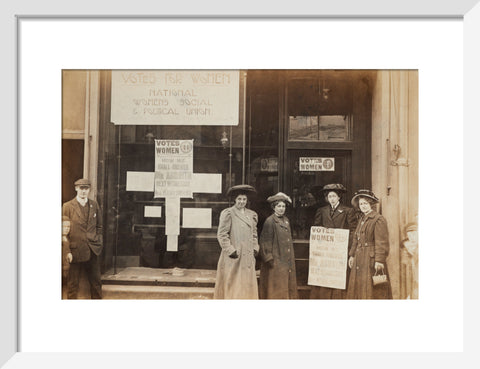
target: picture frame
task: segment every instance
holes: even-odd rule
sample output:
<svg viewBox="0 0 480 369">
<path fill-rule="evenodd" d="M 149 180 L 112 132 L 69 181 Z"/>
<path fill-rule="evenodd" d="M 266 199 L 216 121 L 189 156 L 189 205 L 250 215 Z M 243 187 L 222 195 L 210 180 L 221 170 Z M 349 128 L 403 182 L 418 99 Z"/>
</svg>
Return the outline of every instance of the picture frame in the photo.
<svg viewBox="0 0 480 369">
<path fill-rule="evenodd" d="M 20 128 L 14 123 L 19 120 L 18 111 L 14 107 L 18 97 L 12 94 L 11 86 L 19 82 L 17 73 L 19 68 L 13 61 L 18 62 L 18 54 L 13 53 L 2 62 L 12 84 L 5 83 L 3 89 L 6 117 L 9 122 L 7 136 L 14 138 L 2 149 L 5 167 L 9 177 L 15 179 L 12 193 L 12 183 L 2 184 L 4 191 L 8 194 L 9 200 L 7 213 L 4 217 L 4 231 L 7 235 L 7 251 L 2 263 L 1 273 L 2 289 L 6 302 L 2 309 L 1 326 L 6 328 L 2 330 L 0 343 L 0 365 L 7 367 L 56 366 L 74 365 L 79 367 L 113 365 L 119 367 L 152 365 L 160 360 L 176 365 L 192 364 L 192 360 L 203 360 L 219 364 L 226 358 L 240 364 L 253 360 L 271 360 L 273 356 L 266 354 L 247 355 L 222 353 L 214 356 L 201 351 L 186 357 L 180 350 L 178 354 L 131 354 L 107 353 L 45 354 L 19 351 L 19 329 L 17 308 L 20 292 L 18 288 L 18 278 L 22 265 L 17 265 L 18 255 L 18 246 L 22 241 L 24 229 L 20 226 L 22 215 L 18 206 L 22 204 L 22 194 L 29 190 L 29 184 L 23 182 L 18 176 L 18 165 L 22 142 L 15 142 Z M 346 7 L 342 13 L 335 6 L 327 13 L 318 10 L 312 13 L 327 18 L 340 15 L 347 17 L 365 17 L 367 14 L 393 21 L 396 16 L 455 19 L 464 23 L 464 89 L 465 96 L 464 119 L 464 168 L 475 167 L 475 159 L 476 155 L 474 137 L 478 136 L 478 129 L 472 124 L 476 119 L 474 111 L 478 97 L 475 86 L 480 82 L 478 69 L 479 53 L 476 49 L 479 37 L 480 8 L 476 1 L 465 1 L 452 4 L 449 10 L 441 9 L 434 1 L 426 7 L 430 10 L 407 3 L 406 8 L 385 10 L 380 15 L 375 3 L 362 4 L 362 8 Z M 473 312 L 479 303 L 465 293 L 465 320 L 473 324 L 464 324 L 464 334 L 463 351 L 449 356 L 435 355 L 385 354 L 378 355 L 379 360 L 391 360 L 400 365 L 422 357 L 443 365 L 464 365 L 476 359 L 472 332 L 478 327 L 478 319 Z M 316 353 L 310 355 L 276 354 L 275 359 L 288 364 L 310 363 L 319 360 L 335 361 L 341 365 L 350 365 L 354 362 L 367 366 L 370 359 L 358 353 L 349 355 Z M 44 14 L 49 10 L 54 12 L 54 8 L 43 7 L 43 13 L 26 17 L 18 14 L 24 11 L 25 2 L 20 1 L 15 4 L 15 8 L 1 13 L 10 29 L 2 35 L 9 50 L 18 50 L 19 33 L 18 22 L 29 18 L 47 19 Z M 465 247 L 465 274 L 464 287 L 465 291 L 472 291 L 474 287 L 474 260 L 478 260 L 473 253 L 478 252 Z M 473 244 L 473 219 L 464 212 L 465 222 L 463 245 Z M 472 190 L 477 174 L 464 170 L 464 191 Z M 106 8 L 99 14 L 106 15 L 111 10 Z M 172 9 L 171 14 L 179 14 L 177 9 Z M 294 15 L 298 10 L 289 9 Z M 64 17 L 68 21 L 73 21 L 73 18 Z M 443 179 L 441 187 L 446 186 Z M 18 214 L 15 218 L 10 214 Z M 216 351 L 212 346 L 212 352 Z"/>
</svg>

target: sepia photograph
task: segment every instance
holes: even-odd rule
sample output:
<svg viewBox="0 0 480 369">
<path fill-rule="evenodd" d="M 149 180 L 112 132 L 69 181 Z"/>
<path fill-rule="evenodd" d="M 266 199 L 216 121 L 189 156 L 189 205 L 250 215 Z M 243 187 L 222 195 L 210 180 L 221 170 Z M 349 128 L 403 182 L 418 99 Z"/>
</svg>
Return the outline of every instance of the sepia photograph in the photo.
<svg viewBox="0 0 480 369">
<path fill-rule="evenodd" d="M 256 363 L 298 365 L 321 362 L 339 367 L 371 367 L 373 353 L 378 360 L 400 367 L 417 364 L 418 354 L 458 367 L 457 357 L 436 354 L 468 350 L 467 298 L 474 261 L 463 232 L 475 230 L 474 217 L 463 217 L 462 191 L 474 200 L 474 181 L 462 181 L 476 156 L 464 152 L 464 139 L 479 137 L 467 131 L 465 106 L 477 106 L 464 90 L 476 65 L 466 66 L 469 18 L 331 19 L 307 17 L 299 19 L 157 18 L 153 14 L 140 19 L 78 19 L 19 17 L 18 26 L 18 176 L 18 245 L 14 248 L 16 288 L 12 300 L 10 343 L 17 349 L 14 365 L 29 358 L 34 366 L 48 360 L 44 354 L 78 367 L 168 365 L 180 366 L 192 352 L 194 365 L 233 362 L 240 366 Z M 444 198 L 453 192 L 460 216 L 450 217 Z M 32 206 L 40 200 L 47 202 L 40 213 Z"/>
<path fill-rule="evenodd" d="M 415 69 L 255 69 L 236 70 L 216 69 L 170 69 L 155 70 L 62 69 L 61 189 L 62 259 L 57 268 L 62 280 L 61 299 L 337 299 L 419 299 L 418 193 L 419 141 L 419 71 Z"/>
</svg>

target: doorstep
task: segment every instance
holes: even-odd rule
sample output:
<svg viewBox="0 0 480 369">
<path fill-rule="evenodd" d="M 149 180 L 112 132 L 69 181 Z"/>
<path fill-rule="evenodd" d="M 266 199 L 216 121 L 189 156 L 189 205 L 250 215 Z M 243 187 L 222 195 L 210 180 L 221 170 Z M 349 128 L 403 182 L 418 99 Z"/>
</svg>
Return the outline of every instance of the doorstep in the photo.
<svg viewBox="0 0 480 369">
<path fill-rule="evenodd" d="M 113 269 L 102 275 L 102 281 L 103 285 L 139 285 L 162 286 L 200 287 L 215 287 L 216 270 L 192 269 L 171 268 L 169 269 L 154 268 L 138 267 L 128 267 L 124 268 L 117 268 L 117 273 L 113 275 Z"/>
</svg>

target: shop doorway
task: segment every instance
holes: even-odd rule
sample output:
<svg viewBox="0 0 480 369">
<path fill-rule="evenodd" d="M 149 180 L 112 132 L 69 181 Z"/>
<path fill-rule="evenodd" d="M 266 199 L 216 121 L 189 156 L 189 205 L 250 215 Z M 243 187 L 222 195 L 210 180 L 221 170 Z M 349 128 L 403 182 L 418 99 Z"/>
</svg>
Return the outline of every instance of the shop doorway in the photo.
<svg viewBox="0 0 480 369">
<path fill-rule="evenodd" d="M 344 197 L 343 202 L 347 201 L 346 206 L 351 196 L 352 189 L 351 151 L 345 150 L 319 150 L 289 150 L 287 153 L 287 173 L 292 174 L 287 177 L 286 192 L 292 194 L 293 203 L 290 212 L 290 217 L 292 224 L 293 237 L 296 239 L 308 239 L 310 228 L 313 224 L 315 213 L 318 208 L 326 205 L 321 189 L 327 184 L 332 183 L 342 183 L 347 189 L 347 193 Z"/>
</svg>

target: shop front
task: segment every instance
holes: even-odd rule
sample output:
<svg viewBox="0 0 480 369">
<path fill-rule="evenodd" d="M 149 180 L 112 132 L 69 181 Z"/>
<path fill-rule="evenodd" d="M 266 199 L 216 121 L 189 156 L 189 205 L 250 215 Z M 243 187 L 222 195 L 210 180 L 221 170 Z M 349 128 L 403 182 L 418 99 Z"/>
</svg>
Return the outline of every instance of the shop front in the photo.
<svg viewBox="0 0 480 369">
<path fill-rule="evenodd" d="M 238 94 L 230 104 L 238 108 L 238 120 L 229 125 L 212 125 L 200 115 L 205 124 L 185 124 L 181 117 L 170 124 L 157 124 L 169 111 L 160 112 L 157 104 L 168 103 L 168 98 L 162 101 L 158 96 L 184 94 L 184 101 L 197 102 L 196 109 L 214 109 L 213 102 L 184 86 L 157 91 L 156 99 L 141 102 L 138 109 L 148 109 L 146 120 L 151 120 L 152 124 L 142 124 L 142 118 L 116 124 L 108 112 L 115 112 L 115 90 L 112 94 L 112 73 L 104 73 L 105 119 L 101 122 L 100 151 L 106 154 L 103 168 L 106 235 L 105 269 L 133 266 L 160 268 L 178 268 L 215 269 L 220 251 L 216 237 L 220 211 L 230 205 L 224 193 L 231 186 L 243 183 L 253 185 L 258 191 L 250 206 L 259 214 L 259 232 L 265 219 L 271 212 L 265 198 L 279 191 L 285 192 L 293 198 L 293 205 L 288 214 L 292 224 L 297 251 L 299 278 L 305 285 L 308 266 L 308 241 L 309 229 L 315 210 L 325 203 L 318 190 L 327 183 L 344 183 L 348 190 L 347 201 L 356 189 L 370 187 L 370 167 L 368 155 L 370 151 L 371 98 L 372 72 L 343 71 L 242 71 L 238 74 Z M 156 197 L 153 186 L 142 188 L 135 184 L 135 176 L 143 175 L 150 179 L 155 172 L 155 139 L 165 143 L 193 141 L 193 174 L 203 174 L 203 192 L 193 192 L 191 198 L 183 197 L 178 200 L 179 209 L 170 210 L 165 197 Z M 167 229 L 170 215 L 178 211 L 179 229 L 176 246 L 170 247 Z M 154 75 L 143 71 L 139 78 L 152 79 Z M 164 114 L 158 118 L 154 115 L 156 111 Z M 178 185 L 178 181 L 170 181 L 172 187 Z M 113 72 L 113 79 L 120 72 Z"/>
<path fill-rule="evenodd" d="M 244 71 L 118 71 L 96 71 L 96 133 L 84 136 L 98 156 L 85 167 L 96 174 L 94 192 L 104 211 L 104 236 L 103 273 L 114 273 L 125 267 L 206 269 L 215 270 L 220 251 L 216 236 L 220 211 L 231 205 L 225 193 L 230 186 L 244 183 L 254 186 L 258 192 L 248 206 L 259 214 L 258 232 L 272 211 L 265 199 L 279 191 L 287 193 L 294 202 L 287 212 L 293 231 L 299 288 L 305 291 L 302 296 L 308 296 L 309 231 L 316 210 L 326 203 L 319 190 L 328 183 L 342 183 L 348 189 L 342 203 L 349 205 L 354 192 L 359 189 L 375 187 L 371 167 L 376 165 L 372 153 L 382 143 L 372 144 L 372 132 L 377 135 L 383 128 L 373 131 L 375 92 L 382 77 L 381 71 L 319 70 L 248 70 Z M 215 86 L 227 86 L 220 99 Z M 188 78 L 197 80 L 195 87 L 184 82 Z M 182 101 L 181 106 L 173 107 L 172 100 Z M 205 88 L 196 90 L 199 83 Z"/>
</svg>

